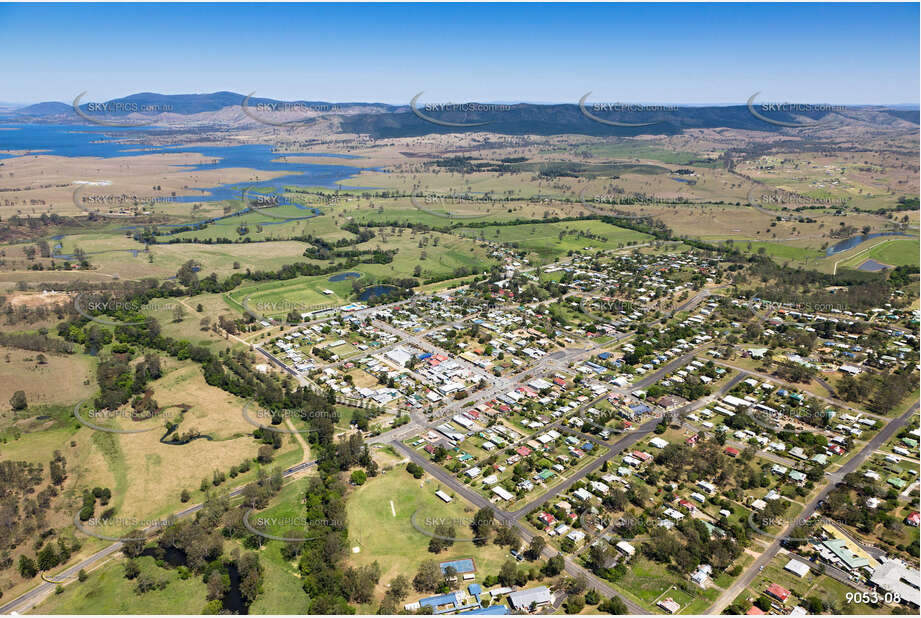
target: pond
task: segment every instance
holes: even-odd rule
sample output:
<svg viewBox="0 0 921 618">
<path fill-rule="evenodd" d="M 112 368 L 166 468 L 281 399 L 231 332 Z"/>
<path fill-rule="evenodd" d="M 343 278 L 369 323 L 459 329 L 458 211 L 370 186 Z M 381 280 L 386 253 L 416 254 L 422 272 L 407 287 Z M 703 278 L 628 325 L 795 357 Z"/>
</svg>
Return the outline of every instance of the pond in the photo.
<svg viewBox="0 0 921 618">
<path fill-rule="evenodd" d="M 399 289 L 395 286 L 389 285 L 374 285 L 366 288 L 361 291 L 357 300 L 364 301 L 370 300 L 390 293 Z"/>
<path fill-rule="evenodd" d="M 883 232 L 864 235 L 860 235 L 849 238 L 830 247 L 826 251 L 826 256 L 831 256 L 855 247 L 867 240 L 878 237 L 885 236 L 906 236 L 908 235 L 896 232 Z"/>
<path fill-rule="evenodd" d="M 360 278 L 361 273 L 350 271 L 351 272 L 339 273 L 334 275 L 328 278 L 328 281 L 333 282 L 343 281 L 343 280 Z"/>
<path fill-rule="evenodd" d="M 867 259 L 856 269 L 862 271 L 875 272 L 887 269 L 889 266 L 876 261 L 872 259 Z"/>
</svg>

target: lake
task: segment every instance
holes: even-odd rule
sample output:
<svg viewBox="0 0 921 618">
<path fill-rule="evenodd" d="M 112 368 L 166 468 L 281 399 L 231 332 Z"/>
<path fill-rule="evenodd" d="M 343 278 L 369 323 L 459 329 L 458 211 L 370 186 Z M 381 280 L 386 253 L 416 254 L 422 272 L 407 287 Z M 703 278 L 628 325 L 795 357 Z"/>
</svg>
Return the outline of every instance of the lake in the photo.
<svg viewBox="0 0 921 618">
<path fill-rule="evenodd" d="M 855 247 L 867 240 L 878 237 L 885 236 L 899 236 L 910 237 L 908 235 L 896 232 L 883 232 L 864 235 L 860 235 L 849 238 L 830 247 L 826 251 L 826 256 L 831 256 Z"/>
</svg>

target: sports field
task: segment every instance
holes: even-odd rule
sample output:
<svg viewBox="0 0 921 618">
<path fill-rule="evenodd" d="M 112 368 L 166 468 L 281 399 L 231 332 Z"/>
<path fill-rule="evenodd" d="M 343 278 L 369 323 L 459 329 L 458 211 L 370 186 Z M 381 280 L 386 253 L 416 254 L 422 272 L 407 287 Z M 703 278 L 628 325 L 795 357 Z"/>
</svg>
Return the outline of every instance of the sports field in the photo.
<svg viewBox="0 0 921 618">
<path fill-rule="evenodd" d="M 497 574 L 502 564 L 508 556 L 506 551 L 492 543 L 478 548 L 469 541 L 458 541 L 450 548 L 438 554 L 428 553 L 427 548 L 431 538 L 414 528 L 411 519 L 414 513 L 417 525 L 428 531 L 433 531 L 433 522 L 442 518 L 455 523 L 457 538 L 472 538 L 472 532 L 466 522 L 471 521 L 477 510 L 457 497 L 448 505 L 434 495 L 436 490 L 443 489 L 449 494 L 453 494 L 428 476 L 416 481 L 401 465 L 381 476 L 371 479 L 349 496 L 347 507 L 350 536 L 356 536 L 361 551 L 351 555 L 350 562 L 356 565 L 368 564 L 381 556 L 387 556 L 387 560 L 381 563 L 382 571 L 381 584 L 387 583 L 397 575 L 402 574 L 412 579 L 422 561 L 433 557 L 439 562 L 473 557 L 477 567 L 476 581 L 480 582 L 488 574 Z M 384 588 L 379 585 L 378 596 L 383 594 Z"/>
</svg>

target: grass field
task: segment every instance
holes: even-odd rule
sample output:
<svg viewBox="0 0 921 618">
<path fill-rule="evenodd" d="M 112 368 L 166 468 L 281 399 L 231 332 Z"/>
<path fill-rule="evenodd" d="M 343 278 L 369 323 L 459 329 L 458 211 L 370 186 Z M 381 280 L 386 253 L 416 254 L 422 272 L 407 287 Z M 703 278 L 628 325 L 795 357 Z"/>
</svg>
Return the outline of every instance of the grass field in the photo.
<svg viewBox="0 0 921 618">
<path fill-rule="evenodd" d="M 629 243 L 638 244 L 651 239 L 649 235 L 627 229 L 621 228 L 599 221 L 588 220 L 553 223 L 545 223 L 508 226 L 460 229 L 459 232 L 467 236 L 494 242 L 508 243 L 536 253 L 543 259 L 554 258 L 565 254 L 571 250 L 584 250 L 590 247 L 596 250 L 614 249 L 625 246 Z M 593 237 L 583 235 L 590 233 Z"/>
<path fill-rule="evenodd" d="M 405 471 L 405 466 L 399 465 L 389 472 L 372 479 L 349 496 L 347 508 L 350 537 L 354 536 L 359 544 L 361 552 L 351 555 L 351 562 L 358 566 L 378 560 L 382 569 L 381 583 L 385 584 L 401 573 L 411 580 L 423 560 L 433 558 L 440 562 L 455 559 L 473 557 L 477 567 L 477 581 L 481 582 L 486 575 L 497 574 L 508 553 L 494 543 L 478 548 L 468 541 L 456 541 L 453 546 L 437 555 L 427 552 L 430 537 L 415 529 L 411 522 L 412 514 L 416 513 L 415 522 L 426 530 L 433 528 L 425 523 L 427 518 L 448 518 L 459 523 L 455 527 L 458 538 L 473 537 L 469 527 L 460 524 L 473 518 L 476 510 L 457 496 L 451 504 L 446 504 L 433 494 L 440 487 L 437 482 L 426 477 L 418 482 Z M 386 589 L 379 585 L 378 600 Z"/>
<path fill-rule="evenodd" d="M 394 260 L 387 264 L 359 264 L 354 267 L 340 272 L 359 272 L 362 276 L 356 281 L 362 288 L 373 280 L 412 277 L 417 266 L 421 269 L 420 280 L 432 276 L 444 276 L 463 266 L 478 272 L 486 269 L 493 261 L 486 256 L 486 251 L 472 240 L 435 232 L 415 234 L 405 230 L 403 234 L 391 233 L 355 246 L 358 250 L 378 248 L 399 250 Z M 280 281 L 269 281 L 243 285 L 227 295 L 231 302 L 239 305 L 238 310 L 242 312 L 243 303 L 260 315 L 282 318 L 291 310 L 305 311 L 312 307 L 331 304 L 342 304 L 354 299 L 353 278 L 330 282 L 331 274 Z M 324 290 L 331 290 L 334 294 L 325 294 Z"/>
<path fill-rule="evenodd" d="M 89 396 L 94 389 L 88 382 L 95 382 L 91 358 L 82 354 L 62 355 L 47 353 L 43 354 L 12 348 L 0 347 L 0 410 L 9 410 L 9 401 L 14 392 L 23 390 L 30 406 L 50 404 L 67 404 Z M 47 388 L 50 383 L 56 384 L 55 390 Z M 45 356 L 45 362 L 39 362 L 38 356 Z"/>
<path fill-rule="evenodd" d="M 882 264 L 893 266 L 907 265 L 918 266 L 921 261 L 921 246 L 918 239 L 894 239 L 882 240 L 875 238 L 859 245 L 855 254 L 850 258 L 839 263 L 839 268 L 844 267 L 857 268 L 867 260 L 874 260 Z"/>
<path fill-rule="evenodd" d="M 157 566 L 153 557 L 148 556 L 137 559 L 141 572 L 152 576 L 158 580 L 166 580 L 169 584 L 162 590 L 155 590 L 139 595 L 134 589 L 136 580 L 125 580 L 123 562 L 113 561 L 90 573 L 86 582 L 76 582 L 66 586 L 61 594 L 51 596 L 36 608 L 43 614 L 105 614 L 116 615 L 139 614 L 169 614 L 183 611 L 188 613 L 197 612 L 205 606 L 207 590 L 200 577 L 191 577 L 185 580 L 180 579 L 176 569 L 163 569 Z"/>
</svg>

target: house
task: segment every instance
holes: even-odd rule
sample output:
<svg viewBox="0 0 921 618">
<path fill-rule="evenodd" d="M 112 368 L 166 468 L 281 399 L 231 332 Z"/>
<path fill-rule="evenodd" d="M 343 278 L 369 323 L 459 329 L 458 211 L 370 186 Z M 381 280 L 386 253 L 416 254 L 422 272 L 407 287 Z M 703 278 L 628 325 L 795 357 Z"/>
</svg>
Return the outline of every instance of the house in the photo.
<svg viewBox="0 0 921 618">
<path fill-rule="evenodd" d="M 574 542 L 574 543 L 578 543 L 585 539 L 585 533 L 579 530 L 574 530 L 567 534 L 566 538 Z"/>
<path fill-rule="evenodd" d="M 656 437 L 650 440 L 650 445 L 654 447 L 659 449 L 663 449 L 668 446 L 669 442 L 659 437 Z"/>
<path fill-rule="evenodd" d="M 633 557 L 636 551 L 634 546 L 629 543 L 625 541 L 619 541 L 615 547 L 624 554 L 629 557 Z"/>
<path fill-rule="evenodd" d="M 793 573 L 802 578 L 810 572 L 809 566 L 804 563 L 794 559 L 792 559 L 785 565 L 784 569 Z"/>
<path fill-rule="evenodd" d="M 752 605 L 746 613 L 746 615 L 750 616 L 765 615 L 767 614 L 756 605 Z"/>
<path fill-rule="evenodd" d="M 452 502 L 453 498 L 441 490 L 435 491 L 435 495 L 441 499 L 446 503 L 448 503 Z"/>
<path fill-rule="evenodd" d="M 513 609 L 518 610 L 529 611 L 532 607 L 537 608 L 552 604 L 554 600 L 554 598 L 549 589 L 545 586 L 541 586 L 535 588 L 511 592 L 508 597 L 510 603 Z"/>
<path fill-rule="evenodd" d="M 701 564 L 694 573 L 691 574 L 691 580 L 699 586 L 704 587 L 712 574 L 712 566 L 708 564 Z"/>
<path fill-rule="evenodd" d="M 681 606 L 670 597 L 664 599 L 657 602 L 657 606 L 663 609 L 669 613 L 674 614 L 681 610 Z"/>
<path fill-rule="evenodd" d="M 507 501 L 511 501 L 515 496 L 503 488 L 496 486 L 498 487 L 493 487 L 492 492 L 499 496 L 503 500 Z"/>
<path fill-rule="evenodd" d="M 784 604 L 790 595 L 790 591 L 777 584 L 772 583 L 768 587 L 765 592 L 769 596 L 777 600 L 781 603 Z"/>
<path fill-rule="evenodd" d="M 921 513 L 917 512 L 913 512 L 905 519 L 905 523 L 911 526 L 917 527 L 921 526 Z"/>
<path fill-rule="evenodd" d="M 740 454 L 739 450 L 736 449 L 732 447 L 725 447 L 724 452 L 728 455 L 732 457 L 736 457 Z"/>
<path fill-rule="evenodd" d="M 697 486 L 703 490 L 708 494 L 712 495 L 716 493 L 717 489 L 715 485 L 706 481 L 698 481 Z"/>
</svg>

